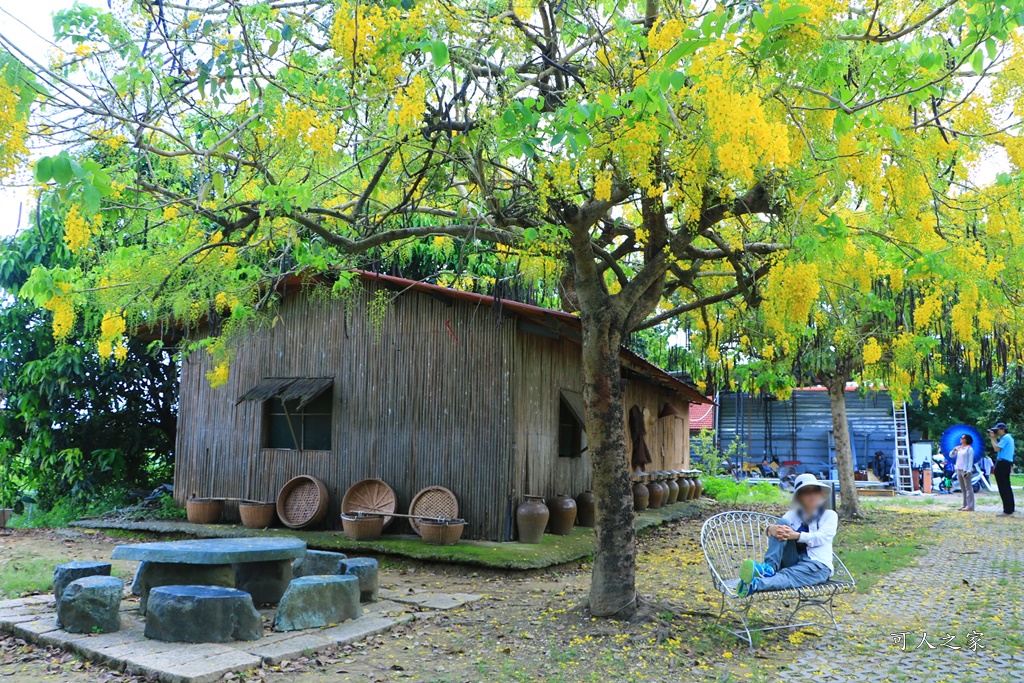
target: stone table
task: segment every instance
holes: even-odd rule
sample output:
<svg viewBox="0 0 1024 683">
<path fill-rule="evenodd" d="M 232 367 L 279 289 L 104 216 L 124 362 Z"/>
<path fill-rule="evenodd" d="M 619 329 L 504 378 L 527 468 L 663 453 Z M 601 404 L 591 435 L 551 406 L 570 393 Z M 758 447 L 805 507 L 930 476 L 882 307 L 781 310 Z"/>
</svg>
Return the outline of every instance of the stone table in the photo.
<svg viewBox="0 0 1024 683">
<path fill-rule="evenodd" d="M 277 604 L 292 580 L 292 562 L 306 553 L 306 543 L 298 539 L 262 537 L 261 538 L 213 539 L 146 543 L 116 546 L 111 559 L 141 562 L 132 590 L 140 596 L 140 613 L 145 614 L 150 590 L 158 586 L 175 585 L 209 585 L 240 589 L 250 594 L 255 604 Z"/>
</svg>

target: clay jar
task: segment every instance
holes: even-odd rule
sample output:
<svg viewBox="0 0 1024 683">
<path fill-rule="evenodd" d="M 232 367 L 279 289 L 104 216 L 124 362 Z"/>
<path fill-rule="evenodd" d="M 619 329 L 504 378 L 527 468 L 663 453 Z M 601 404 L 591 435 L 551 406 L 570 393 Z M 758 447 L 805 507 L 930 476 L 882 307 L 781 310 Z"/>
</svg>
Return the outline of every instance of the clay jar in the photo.
<svg viewBox="0 0 1024 683">
<path fill-rule="evenodd" d="M 657 473 L 659 474 L 658 482 L 663 491 L 662 505 L 668 505 L 670 496 L 670 488 L 667 480 L 669 472 L 665 471 L 661 471 Z"/>
<path fill-rule="evenodd" d="M 639 475 L 637 480 L 633 486 L 634 510 L 639 511 L 647 510 L 649 506 L 649 490 L 642 480 L 645 475 Z"/>
<path fill-rule="evenodd" d="M 544 501 L 542 496 L 527 496 L 517 509 L 516 516 L 520 542 L 536 544 L 541 542 L 546 527 L 550 516 L 550 512 Z"/>
<path fill-rule="evenodd" d="M 680 470 L 678 481 L 678 484 L 680 489 L 679 500 L 681 501 L 685 501 L 689 500 L 692 493 L 691 484 L 685 472 Z"/>
<path fill-rule="evenodd" d="M 552 534 L 565 536 L 570 534 L 574 526 L 577 514 L 577 506 L 574 499 L 565 494 L 559 494 L 547 500 L 546 502 L 550 512 L 550 531 Z"/>
<path fill-rule="evenodd" d="M 661 507 L 664 496 L 664 492 L 659 482 L 655 481 L 650 481 L 646 484 L 649 495 L 649 509 L 656 509 Z"/>
<path fill-rule="evenodd" d="M 665 483 L 668 485 L 668 497 L 667 501 L 669 505 L 675 503 L 680 499 L 680 487 L 676 480 L 676 472 L 670 472 Z"/>
<path fill-rule="evenodd" d="M 693 480 L 693 484 L 695 491 L 692 496 L 692 498 L 696 499 L 701 497 L 703 489 L 703 485 L 699 471 L 694 476 Z"/>
<path fill-rule="evenodd" d="M 578 526 L 585 527 L 593 527 L 595 523 L 596 504 L 594 495 L 592 491 L 588 490 L 580 494 L 576 497 L 577 515 L 576 522 Z"/>
</svg>

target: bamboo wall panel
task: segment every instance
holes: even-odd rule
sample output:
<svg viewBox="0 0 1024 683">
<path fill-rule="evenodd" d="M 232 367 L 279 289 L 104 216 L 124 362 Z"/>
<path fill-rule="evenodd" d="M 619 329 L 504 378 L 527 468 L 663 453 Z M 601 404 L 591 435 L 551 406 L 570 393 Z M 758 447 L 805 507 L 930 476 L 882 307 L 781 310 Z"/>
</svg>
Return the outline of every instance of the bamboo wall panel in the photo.
<svg viewBox="0 0 1024 683">
<path fill-rule="evenodd" d="M 341 303 L 294 296 L 284 300 L 275 324 L 254 331 L 236 351 L 227 385 L 211 390 L 205 376 L 210 367 L 206 354 L 196 353 L 183 364 L 175 494 L 182 500 L 191 495 L 273 500 L 287 479 L 305 473 L 323 480 L 332 496 L 326 526 L 338 528 L 341 497 L 359 479 L 378 476 L 392 486 L 398 495 L 400 511 L 405 512 L 413 495 L 427 485 L 442 485 L 454 491 L 467 522 L 466 537 L 504 539 L 509 520 L 511 457 L 508 356 L 515 320 L 499 318 L 492 309 L 446 303 L 417 292 L 401 295 L 391 303 L 378 336 L 364 313 L 372 290 L 361 293 L 348 317 Z M 270 450 L 261 448 L 263 404 L 235 401 L 264 377 L 334 377 L 333 451 Z"/>
</svg>

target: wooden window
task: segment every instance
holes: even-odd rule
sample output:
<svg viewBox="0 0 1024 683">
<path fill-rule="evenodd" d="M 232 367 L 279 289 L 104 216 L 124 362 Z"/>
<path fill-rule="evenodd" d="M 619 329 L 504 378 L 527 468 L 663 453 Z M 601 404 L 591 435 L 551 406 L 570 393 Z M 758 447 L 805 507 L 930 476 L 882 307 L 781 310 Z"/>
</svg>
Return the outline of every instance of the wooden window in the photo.
<svg viewBox="0 0 1024 683">
<path fill-rule="evenodd" d="M 582 397 L 579 393 L 564 390 L 560 390 L 558 433 L 558 457 L 578 458 L 586 449 L 586 443 Z"/>
<path fill-rule="evenodd" d="M 266 427 L 265 432 L 264 447 L 273 449 L 332 450 L 333 391 L 329 388 L 304 405 L 300 405 L 300 399 L 286 400 L 271 398 L 266 401 L 264 410 Z"/>
</svg>

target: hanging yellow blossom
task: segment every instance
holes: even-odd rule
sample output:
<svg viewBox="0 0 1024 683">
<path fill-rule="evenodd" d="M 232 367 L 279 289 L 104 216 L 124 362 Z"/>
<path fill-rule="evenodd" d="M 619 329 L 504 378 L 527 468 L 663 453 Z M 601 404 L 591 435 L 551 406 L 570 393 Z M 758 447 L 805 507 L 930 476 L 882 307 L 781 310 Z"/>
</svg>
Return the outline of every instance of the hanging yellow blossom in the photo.
<svg viewBox="0 0 1024 683">
<path fill-rule="evenodd" d="M 870 337 L 863 346 L 863 361 L 866 366 L 869 366 L 874 364 L 881 360 L 883 353 L 882 348 L 875 337 Z"/>
<path fill-rule="evenodd" d="M 206 373 L 206 377 L 210 384 L 211 388 L 217 388 L 227 383 L 229 376 L 230 367 L 229 362 L 225 360 L 220 362 L 210 371 Z"/>
<path fill-rule="evenodd" d="M 15 92 L 8 86 L 4 77 L 4 70 L 0 70 L 0 178 L 8 176 L 22 163 L 28 152 L 25 142 L 28 133 L 26 120 L 17 113 L 17 106 L 19 99 Z"/>
<path fill-rule="evenodd" d="M 115 353 L 115 347 L 122 347 L 124 341 L 123 336 L 126 329 L 126 322 L 123 316 L 119 312 L 109 311 L 105 313 L 101 323 L 101 328 L 99 338 L 97 344 L 98 351 L 101 357 L 107 358 Z"/>
<path fill-rule="evenodd" d="M 92 236 L 92 227 L 89 222 L 80 213 L 77 205 L 72 205 L 67 214 L 65 221 L 64 240 L 70 251 L 77 252 L 87 246 Z"/>
<path fill-rule="evenodd" d="M 74 306 L 69 295 L 72 288 L 71 283 L 58 283 L 59 294 L 54 295 L 44 304 L 45 308 L 53 313 L 52 327 L 54 340 L 62 343 L 70 334 L 74 327 L 76 315 Z"/>
</svg>

